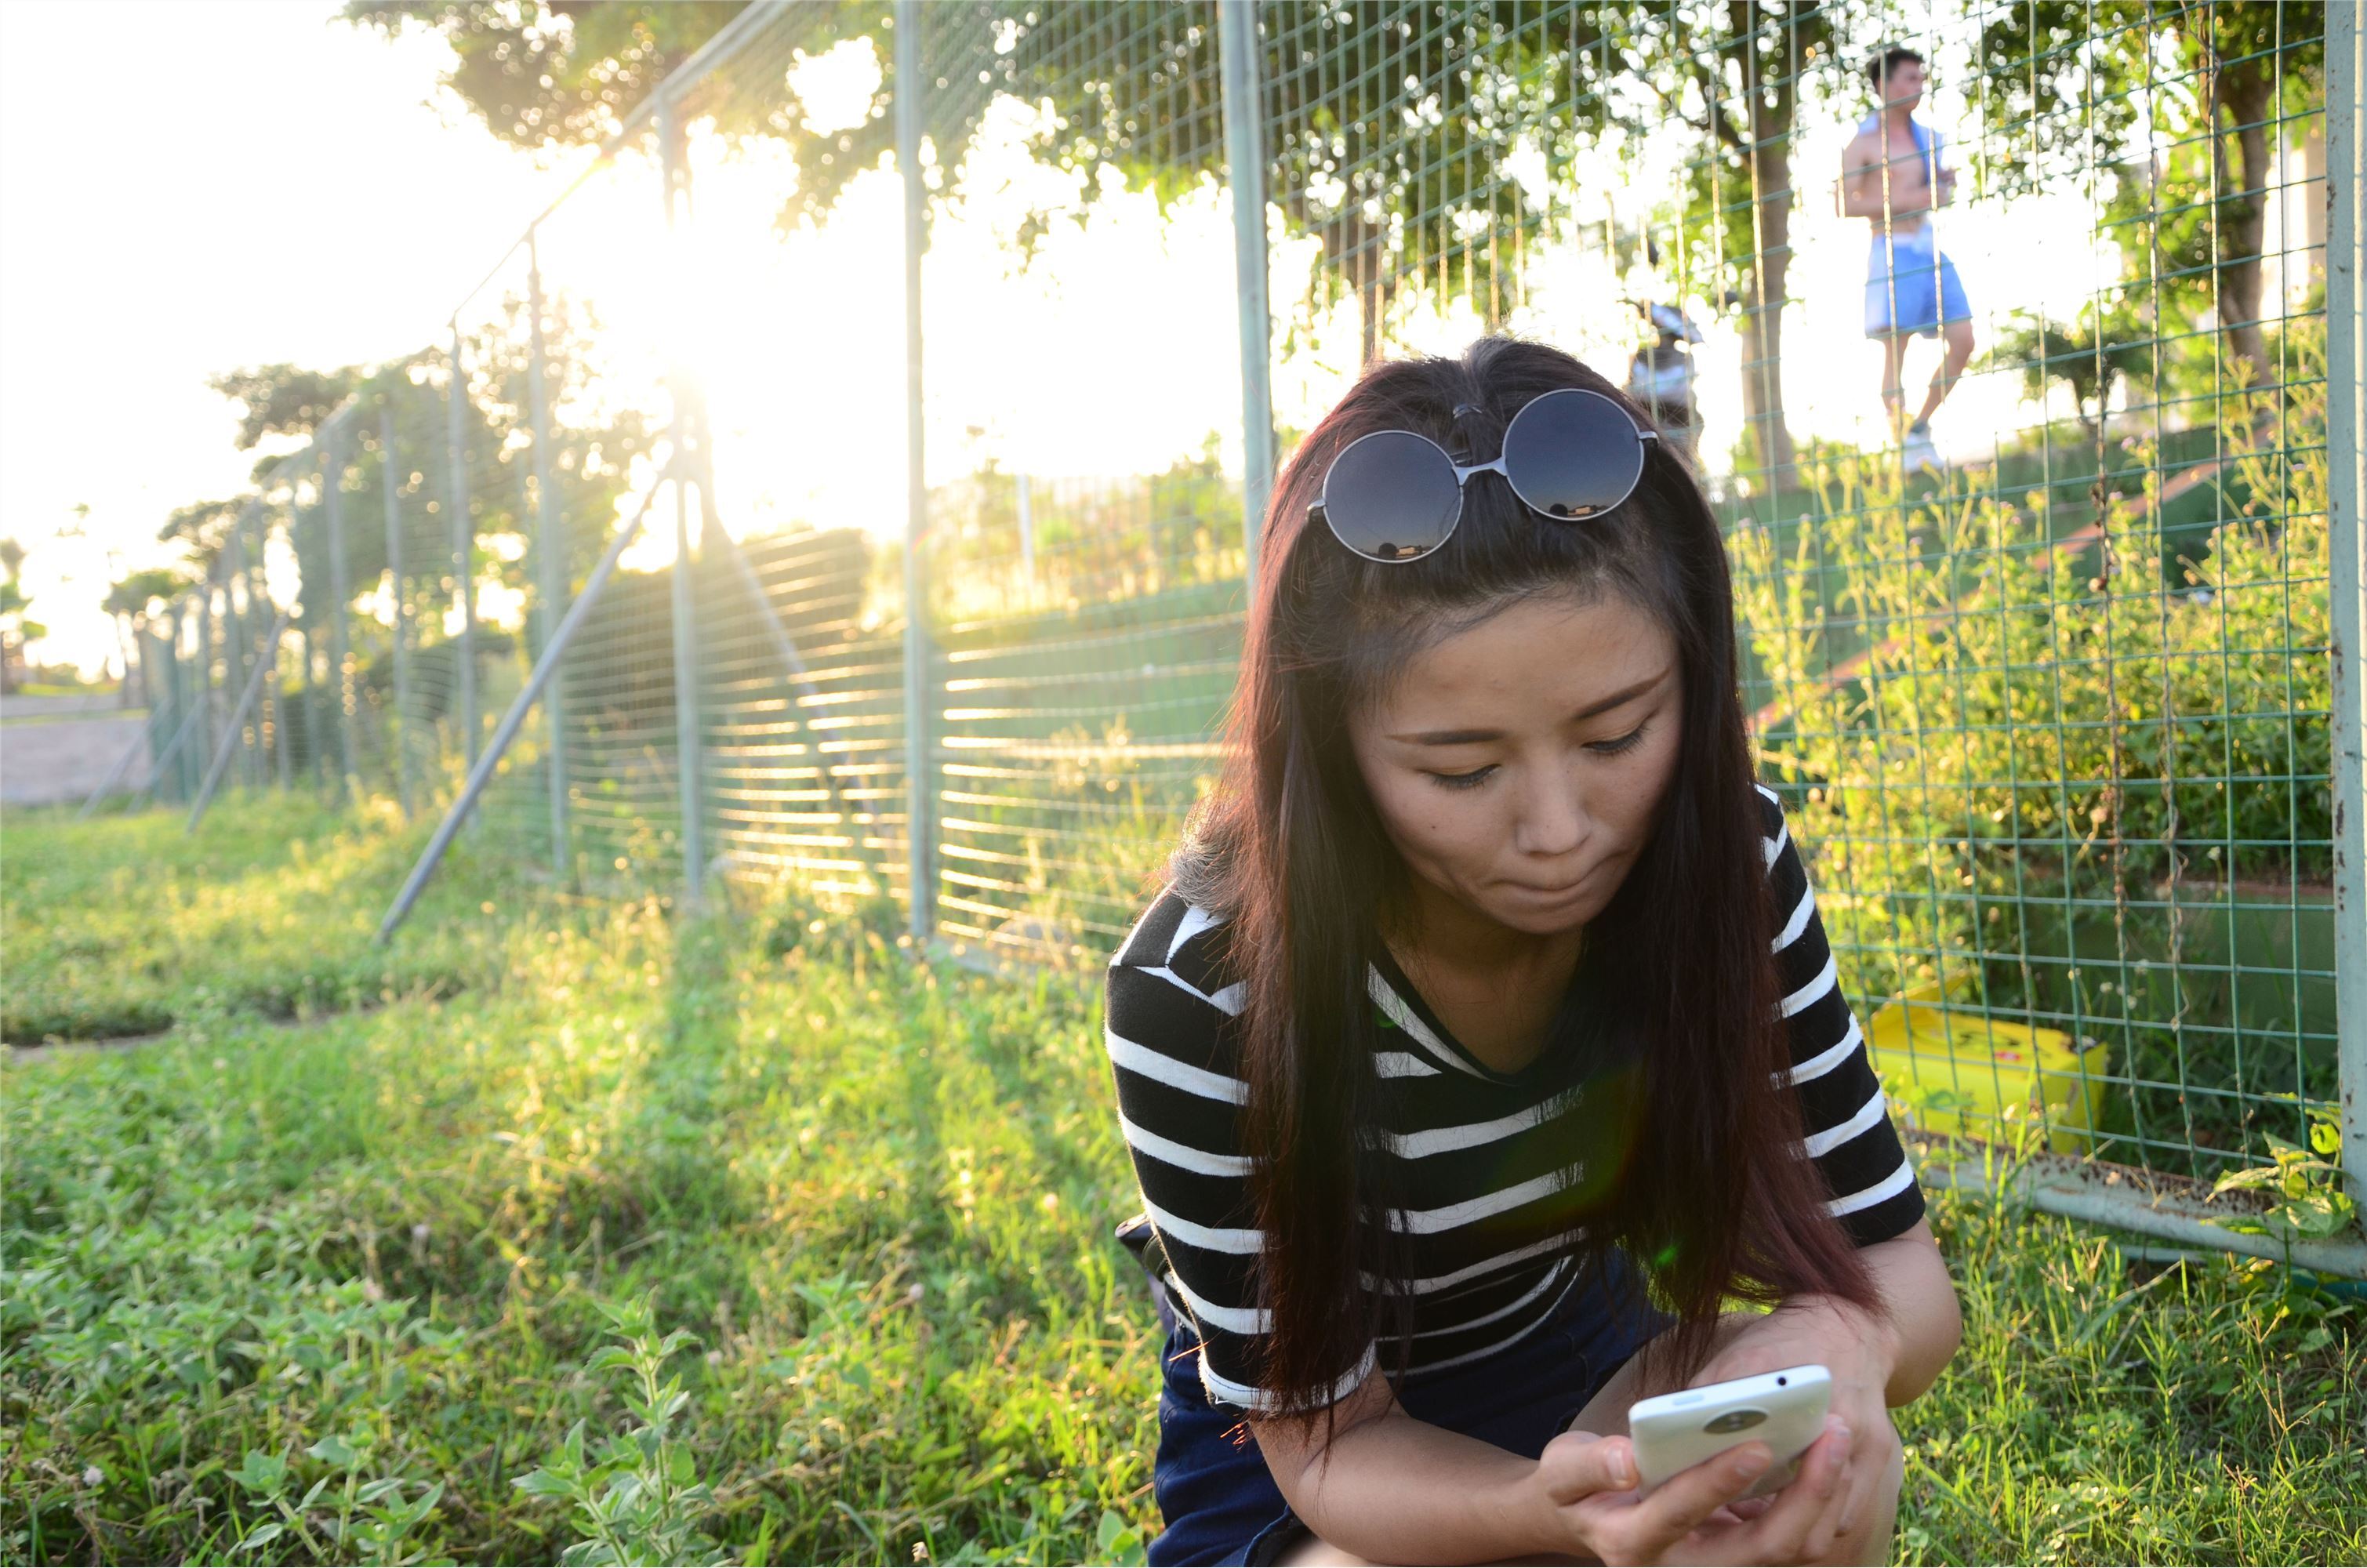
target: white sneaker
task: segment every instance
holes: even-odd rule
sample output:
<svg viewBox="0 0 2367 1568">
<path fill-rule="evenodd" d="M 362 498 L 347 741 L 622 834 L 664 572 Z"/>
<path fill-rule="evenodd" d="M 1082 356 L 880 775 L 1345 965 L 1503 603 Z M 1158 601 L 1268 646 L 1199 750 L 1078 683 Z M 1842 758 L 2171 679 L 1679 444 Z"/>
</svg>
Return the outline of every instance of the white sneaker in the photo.
<svg viewBox="0 0 2367 1568">
<path fill-rule="evenodd" d="M 1902 455 L 1906 468 L 1936 474 L 1942 471 L 1945 466 L 1933 443 L 1927 426 L 1919 424 L 1909 428 L 1904 442 Z"/>
</svg>

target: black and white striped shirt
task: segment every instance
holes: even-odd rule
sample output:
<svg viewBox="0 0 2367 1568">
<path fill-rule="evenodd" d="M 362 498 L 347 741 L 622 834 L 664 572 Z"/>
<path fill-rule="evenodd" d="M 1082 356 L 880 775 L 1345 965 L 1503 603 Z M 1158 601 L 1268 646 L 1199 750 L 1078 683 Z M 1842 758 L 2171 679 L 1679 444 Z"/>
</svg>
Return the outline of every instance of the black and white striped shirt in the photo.
<svg viewBox="0 0 2367 1568">
<path fill-rule="evenodd" d="M 1376 1065 L 1383 1097 L 1377 1134 L 1399 1166 L 1394 1228 L 1405 1234 L 1413 1278 L 1385 1287 L 1415 1293 L 1411 1373 L 1443 1371 L 1504 1350 L 1549 1318 L 1575 1278 L 1587 1219 L 1603 1212 L 1620 1176 L 1626 1117 L 1619 1084 L 1581 1079 L 1569 1053 L 1550 1051 L 1515 1075 L 1489 1069 L 1455 1041 L 1383 947 L 1367 977 L 1384 1031 Z M 1251 1162 L 1238 1122 L 1247 1093 L 1230 1020 L 1240 1011 L 1242 989 L 1219 935 L 1222 919 L 1169 887 L 1143 915 L 1109 964 L 1105 1026 L 1123 1131 L 1166 1262 L 1168 1289 L 1202 1337 L 1200 1376 L 1212 1403 L 1253 1412 L 1272 1405 L 1253 1380 L 1266 1314 L 1257 1306 L 1253 1268 L 1262 1241 L 1246 1186 Z M 1782 924 L 1774 941 L 1794 1065 L 1784 1078 L 1800 1098 L 1806 1145 L 1831 1192 L 1829 1206 L 1861 1247 L 1902 1234 L 1922 1216 L 1924 1201 L 1844 997 L 1804 866 L 1775 796 L 1763 789 L 1767 871 Z M 1336 1381 L 1333 1397 L 1349 1394 L 1377 1365 L 1375 1347 Z"/>
</svg>

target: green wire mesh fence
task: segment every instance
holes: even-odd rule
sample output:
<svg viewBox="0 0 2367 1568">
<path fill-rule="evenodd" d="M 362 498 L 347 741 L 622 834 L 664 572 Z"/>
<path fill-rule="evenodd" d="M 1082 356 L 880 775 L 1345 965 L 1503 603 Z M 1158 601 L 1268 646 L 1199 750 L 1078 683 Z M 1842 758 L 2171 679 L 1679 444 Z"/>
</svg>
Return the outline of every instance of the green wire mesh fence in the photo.
<svg viewBox="0 0 2367 1568">
<path fill-rule="evenodd" d="M 1454 351 L 1488 331 L 1544 337 L 1628 384 L 1692 457 L 1729 532 L 1764 778 L 1786 798 L 1844 974 L 1897 1104 L 1954 1162 L 2002 1145 L 2054 1168 L 2043 1201 L 2186 1236 L 2212 1184 L 2274 1168 L 2250 1242 L 2362 1258 L 2332 1167 L 2367 1168 L 2367 922 L 2360 914 L 2357 22 L 2312 0 L 1663 0 L 1415 4 L 893 2 L 871 8 L 777 4 L 742 8 L 644 103 L 606 110 L 609 141 L 415 357 L 383 368 L 265 482 L 205 590 L 147 622 L 156 743 L 193 731 L 155 787 L 191 799 L 226 732 L 243 785 L 358 789 L 423 813 L 452 806 L 488 732 L 575 614 L 539 701 L 474 798 L 478 840 L 576 887 L 697 898 L 713 874 L 792 880 L 825 904 L 895 903 L 910 933 L 971 959 L 1088 963 L 1115 945 L 1219 756 L 1267 468 L 1376 355 Z M 1927 82 L 1919 105 L 1886 110 L 1868 63 L 1904 49 Z M 594 564 L 634 515 L 648 519 L 589 603 Z M 271 672 L 251 713 L 228 712 L 257 658 Z M 294 610 L 277 649 L 262 646 L 276 604 Z"/>
</svg>

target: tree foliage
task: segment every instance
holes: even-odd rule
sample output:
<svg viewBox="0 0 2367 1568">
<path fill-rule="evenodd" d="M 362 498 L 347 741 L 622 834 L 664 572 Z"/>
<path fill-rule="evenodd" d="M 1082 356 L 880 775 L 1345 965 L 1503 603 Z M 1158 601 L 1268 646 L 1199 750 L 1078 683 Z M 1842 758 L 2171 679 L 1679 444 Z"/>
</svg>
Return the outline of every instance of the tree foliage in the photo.
<svg viewBox="0 0 2367 1568">
<path fill-rule="evenodd" d="M 2275 139 L 2284 118 L 2308 113 L 2324 64 L 2323 0 L 2027 0 L 1997 9 L 1981 31 L 1979 62 L 1990 127 L 1981 151 L 1992 196 L 2007 197 L 2049 185 L 2078 186 L 2100 164 L 2120 167 L 2099 181 L 2108 225 L 2131 260 L 2130 274 L 2183 324 L 2212 310 L 2241 377 L 2260 381 L 2270 370 L 2262 315 L 2262 254 Z"/>
<path fill-rule="evenodd" d="M 480 0 L 354 0 L 344 11 L 345 20 L 393 36 L 413 28 L 435 33 L 452 48 L 454 62 L 443 82 L 500 139 L 524 148 L 596 145 L 617 132 L 625 115 L 743 7 L 746 0 L 529 0 L 520 4 L 489 4 Z"/>
<path fill-rule="evenodd" d="M 252 450 L 270 436 L 310 437 L 368 375 L 363 367 L 349 367 L 330 370 L 314 370 L 283 363 L 240 368 L 212 378 L 208 384 L 213 390 L 243 405 L 236 443 L 240 450 Z"/>
<path fill-rule="evenodd" d="M 159 604 L 171 601 L 190 585 L 191 580 L 187 572 L 171 568 L 151 568 L 133 572 L 112 584 L 100 608 L 109 615 L 140 618 L 149 616 Z"/>
<path fill-rule="evenodd" d="M 160 542 L 182 544 L 190 560 L 202 572 L 210 570 L 220 556 L 239 519 L 255 498 L 251 496 L 198 502 L 174 510 L 157 534 Z"/>
</svg>

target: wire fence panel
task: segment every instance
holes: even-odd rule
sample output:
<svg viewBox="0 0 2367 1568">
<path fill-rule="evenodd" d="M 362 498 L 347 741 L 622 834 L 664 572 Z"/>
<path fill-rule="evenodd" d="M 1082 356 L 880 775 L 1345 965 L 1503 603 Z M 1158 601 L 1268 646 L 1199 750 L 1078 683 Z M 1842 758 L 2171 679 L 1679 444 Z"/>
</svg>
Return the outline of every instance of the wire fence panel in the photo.
<svg viewBox="0 0 2367 1568">
<path fill-rule="evenodd" d="M 2361 373 L 2355 331 L 2328 334 L 2328 218 L 2356 235 L 2355 109 L 2329 123 L 2328 76 L 2356 69 L 2316 0 L 1401 3 L 891 4 L 873 8 L 761 4 L 736 14 L 622 129 L 415 355 L 382 369 L 266 480 L 206 587 L 146 623 L 155 745 L 191 734 L 153 787 L 187 801 L 229 726 L 246 787 L 359 788 L 425 813 L 445 807 L 621 525 L 651 508 L 478 804 L 478 841 L 587 889 L 695 896 L 708 874 L 793 878 L 824 901 L 891 900 L 962 952 L 1075 964 L 1115 944 L 1218 763 L 1267 470 L 1379 355 L 1452 354 L 1491 331 L 1552 341 L 1624 385 L 1695 468 L 1727 531 L 1762 772 L 1797 823 L 1840 962 L 1897 1106 L 1928 1133 L 1984 1138 L 2204 1184 L 2296 1148 L 2331 1154 L 2343 1079 L 2337 919 L 2334 794 L 2361 785 L 2334 734 L 2338 547 L 2358 440 L 2327 408 Z M 2271 1229 L 2305 1240 L 2342 1228 L 2324 1180 L 2300 1171 Z M 906 200 L 922 205 L 918 355 L 903 355 Z M 923 472 L 887 461 L 917 400 Z M 257 659 L 273 672 L 253 714 L 231 711 Z M 920 150 L 897 160 L 900 104 Z"/>
<path fill-rule="evenodd" d="M 1234 278 L 1195 261 L 1229 253 L 1231 238 L 1212 8 L 1202 4 L 1048 7 L 1024 15 L 995 6 L 926 6 L 921 51 L 938 165 L 960 164 L 961 180 L 933 204 L 923 292 L 929 370 L 931 628 L 941 660 L 932 682 L 939 871 L 935 922 L 954 942 L 1025 959 L 1084 960 L 1109 951 L 1133 919 L 1166 836 L 1216 770 L 1216 734 L 1239 651 L 1244 592 Z M 1157 365 L 1171 391 L 1157 402 L 1126 397 L 1097 368 Z M 1025 212 L 989 214 L 964 194 L 999 181 L 1025 190 Z"/>
<path fill-rule="evenodd" d="M 900 597 L 900 582 L 880 583 L 874 543 L 855 529 L 767 536 L 744 546 L 744 566 L 720 548 L 701 562 L 699 587 L 708 839 L 735 874 L 794 877 L 825 898 L 908 902 L 900 614 L 890 619 L 881 611 Z"/>
</svg>

